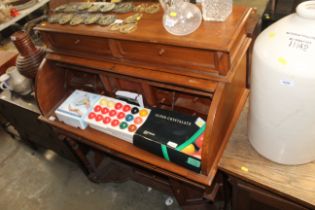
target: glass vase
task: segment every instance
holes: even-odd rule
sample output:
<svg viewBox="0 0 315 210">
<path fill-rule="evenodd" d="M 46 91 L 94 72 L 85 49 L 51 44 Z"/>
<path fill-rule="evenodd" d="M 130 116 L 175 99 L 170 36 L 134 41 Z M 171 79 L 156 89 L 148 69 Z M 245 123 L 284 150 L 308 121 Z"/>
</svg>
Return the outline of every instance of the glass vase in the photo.
<svg viewBox="0 0 315 210">
<path fill-rule="evenodd" d="M 227 17 L 231 14 L 232 10 L 233 2 L 232 0 L 203 0 L 202 3 L 202 11 L 203 19 L 206 21 L 225 21 Z"/>
</svg>

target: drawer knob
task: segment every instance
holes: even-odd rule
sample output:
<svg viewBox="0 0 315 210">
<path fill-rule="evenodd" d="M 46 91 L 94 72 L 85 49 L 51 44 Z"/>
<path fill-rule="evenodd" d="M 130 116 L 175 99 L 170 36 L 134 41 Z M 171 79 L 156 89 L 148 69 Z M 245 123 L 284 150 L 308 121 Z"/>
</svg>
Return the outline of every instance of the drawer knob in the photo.
<svg viewBox="0 0 315 210">
<path fill-rule="evenodd" d="M 165 49 L 161 48 L 158 53 L 161 57 L 165 52 Z"/>
<path fill-rule="evenodd" d="M 76 45 L 80 43 L 80 40 L 78 39 L 76 40 L 75 40 L 74 44 Z"/>
</svg>

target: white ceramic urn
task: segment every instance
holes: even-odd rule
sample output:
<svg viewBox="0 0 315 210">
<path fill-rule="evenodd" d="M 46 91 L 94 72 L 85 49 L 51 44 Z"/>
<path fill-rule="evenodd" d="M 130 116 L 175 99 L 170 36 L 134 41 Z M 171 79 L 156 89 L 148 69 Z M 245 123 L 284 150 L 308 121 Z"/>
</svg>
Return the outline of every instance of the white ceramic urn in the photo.
<svg viewBox="0 0 315 210">
<path fill-rule="evenodd" d="M 24 95 L 23 96 L 30 94 L 32 91 L 32 80 L 23 76 L 24 75 L 20 74 L 15 65 L 11 67 L 9 67 L 6 71 L 6 73 L 0 76 L 0 89 L 5 90 L 3 89 L 7 89 L 20 95 Z"/>
<path fill-rule="evenodd" d="M 307 1 L 298 5 L 295 13 L 285 17 L 270 26 L 259 35 L 254 45 L 253 54 L 249 116 L 249 140 L 253 147 L 263 156 L 273 161 L 284 164 L 302 164 L 315 160 L 315 1 Z"/>
</svg>

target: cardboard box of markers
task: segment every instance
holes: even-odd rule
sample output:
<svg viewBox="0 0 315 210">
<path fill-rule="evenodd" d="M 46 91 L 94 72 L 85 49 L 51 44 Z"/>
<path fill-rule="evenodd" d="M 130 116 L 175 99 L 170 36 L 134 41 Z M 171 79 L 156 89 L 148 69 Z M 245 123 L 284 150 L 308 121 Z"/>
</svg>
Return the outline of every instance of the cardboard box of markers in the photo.
<svg viewBox="0 0 315 210">
<path fill-rule="evenodd" d="M 159 109 L 150 109 L 129 104 L 128 102 L 79 90 L 76 90 L 54 111 L 58 119 L 68 125 L 84 129 L 88 126 L 131 143 L 138 147 L 162 157 L 168 161 L 172 162 L 199 173 L 201 166 L 201 149 L 203 140 L 203 136 L 206 125 L 205 121 L 201 118 L 196 116 L 192 116 L 176 112 Z"/>
</svg>

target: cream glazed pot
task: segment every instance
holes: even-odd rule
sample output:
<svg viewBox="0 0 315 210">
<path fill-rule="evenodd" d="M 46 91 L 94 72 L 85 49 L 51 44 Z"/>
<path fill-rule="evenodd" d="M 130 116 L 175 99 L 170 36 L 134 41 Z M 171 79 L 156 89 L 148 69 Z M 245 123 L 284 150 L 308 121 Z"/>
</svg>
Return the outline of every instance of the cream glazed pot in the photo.
<svg viewBox="0 0 315 210">
<path fill-rule="evenodd" d="M 32 91 L 32 80 L 21 75 L 17 69 L 16 66 L 11 66 L 13 67 L 9 67 L 6 71 L 6 73 L 0 76 L 0 89 L 5 90 L 3 89 L 7 89 L 16 93 L 24 96 L 30 94 Z"/>
<path fill-rule="evenodd" d="M 285 17 L 270 26 L 259 35 L 254 45 L 253 54 L 249 116 L 249 140 L 258 153 L 271 160 L 283 164 L 302 164 L 315 160 L 315 1 L 307 1 L 298 5 L 295 13 Z"/>
</svg>

